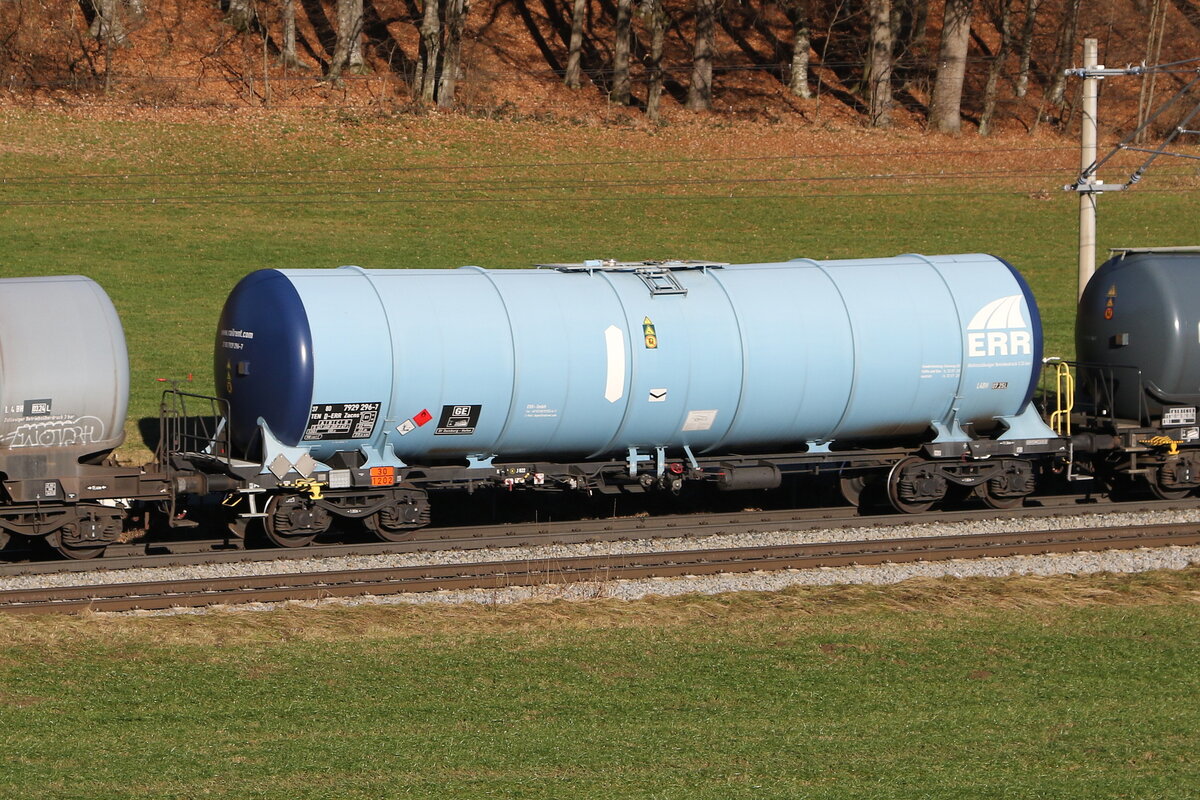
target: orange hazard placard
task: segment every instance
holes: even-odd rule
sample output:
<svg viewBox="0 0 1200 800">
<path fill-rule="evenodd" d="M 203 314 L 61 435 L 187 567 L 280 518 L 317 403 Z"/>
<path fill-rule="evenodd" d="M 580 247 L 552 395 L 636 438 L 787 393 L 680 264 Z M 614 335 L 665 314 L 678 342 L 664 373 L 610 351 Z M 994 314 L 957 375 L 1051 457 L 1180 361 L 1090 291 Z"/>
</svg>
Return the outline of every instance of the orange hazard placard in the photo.
<svg viewBox="0 0 1200 800">
<path fill-rule="evenodd" d="M 395 482 L 395 468 L 391 467 L 375 467 L 370 469 L 371 483 L 372 486 L 392 486 Z"/>
</svg>

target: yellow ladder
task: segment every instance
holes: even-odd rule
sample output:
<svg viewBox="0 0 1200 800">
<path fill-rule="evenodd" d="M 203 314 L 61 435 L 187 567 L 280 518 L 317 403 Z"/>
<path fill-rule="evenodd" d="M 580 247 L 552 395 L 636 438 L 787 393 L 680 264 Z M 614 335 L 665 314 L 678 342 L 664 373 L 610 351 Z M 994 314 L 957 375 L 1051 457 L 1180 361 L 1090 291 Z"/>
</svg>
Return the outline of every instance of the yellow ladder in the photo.
<svg viewBox="0 0 1200 800">
<path fill-rule="evenodd" d="M 1055 374 L 1056 380 L 1056 393 L 1055 402 L 1056 410 L 1051 414 L 1050 425 L 1059 435 L 1069 437 L 1071 433 L 1071 424 L 1070 415 L 1073 410 L 1075 387 L 1075 380 L 1067 363 L 1059 362 L 1056 366 Z"/>
</svg>

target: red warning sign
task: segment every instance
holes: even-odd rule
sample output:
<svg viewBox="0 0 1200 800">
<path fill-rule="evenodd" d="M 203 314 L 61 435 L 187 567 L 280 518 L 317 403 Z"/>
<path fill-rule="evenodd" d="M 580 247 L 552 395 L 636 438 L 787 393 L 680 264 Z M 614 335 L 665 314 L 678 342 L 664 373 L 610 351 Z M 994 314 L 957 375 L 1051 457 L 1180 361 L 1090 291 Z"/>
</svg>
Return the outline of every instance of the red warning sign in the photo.
<svg viewBox="0 0 1200 800">
<path fill-rule="evenodd" d="M 423 426 L 432 420 L 432 416 L 428 409 L 424 409 L 416 415 L 414 415 L 413 420 L 418 427 Z"/>
<path fill-rule="evenodd" d="M 1104 316 L 1105 320 L 1112 320 L 1114 313 L 1113 308 L 1110 307 L 1105 309 Z"/>
</svg>

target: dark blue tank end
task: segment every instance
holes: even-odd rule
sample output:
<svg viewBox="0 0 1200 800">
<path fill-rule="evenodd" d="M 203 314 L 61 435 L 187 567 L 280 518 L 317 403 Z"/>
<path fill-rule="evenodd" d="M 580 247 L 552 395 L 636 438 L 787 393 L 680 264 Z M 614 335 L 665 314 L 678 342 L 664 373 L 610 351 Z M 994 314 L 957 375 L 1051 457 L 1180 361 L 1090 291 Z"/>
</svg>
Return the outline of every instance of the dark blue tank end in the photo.
<svg viewBox="0 0 1200 800">
<path fill-rule="evenodd" d="M 291 281 L 278 270 L 269 269 L 253 272 L 237 284 L 226 301 L 219 323 L 215 345 L 214 374 L 218 395 L 229 402 L 230 429 L 235 450 L 243 454 L 256 438 L 258 418 L 265 419 L 275 437 L 287 445 L 298 445 L 308 421 L 314 384 L 311 330 L 303 303 Z"/>
</svg>

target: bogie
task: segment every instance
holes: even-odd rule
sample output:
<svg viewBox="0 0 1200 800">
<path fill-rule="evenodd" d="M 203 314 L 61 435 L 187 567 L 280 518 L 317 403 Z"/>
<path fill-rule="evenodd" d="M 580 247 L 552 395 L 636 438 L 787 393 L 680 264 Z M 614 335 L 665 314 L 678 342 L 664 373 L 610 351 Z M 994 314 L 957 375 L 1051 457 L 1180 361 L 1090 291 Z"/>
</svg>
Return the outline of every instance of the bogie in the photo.
<svg viewBox="0 0 1200 800">
<path fill-rule="evenodd" d="M 263 520 L 263 530 L 268 540 L 277 546 L 290 548 L 306 546 L 312 542 L 316 537 L 329 529 L 332 519 L 328 511 L 317 504 L 299 495 L 275 495 L 268 502 Z"/>
</svg>

